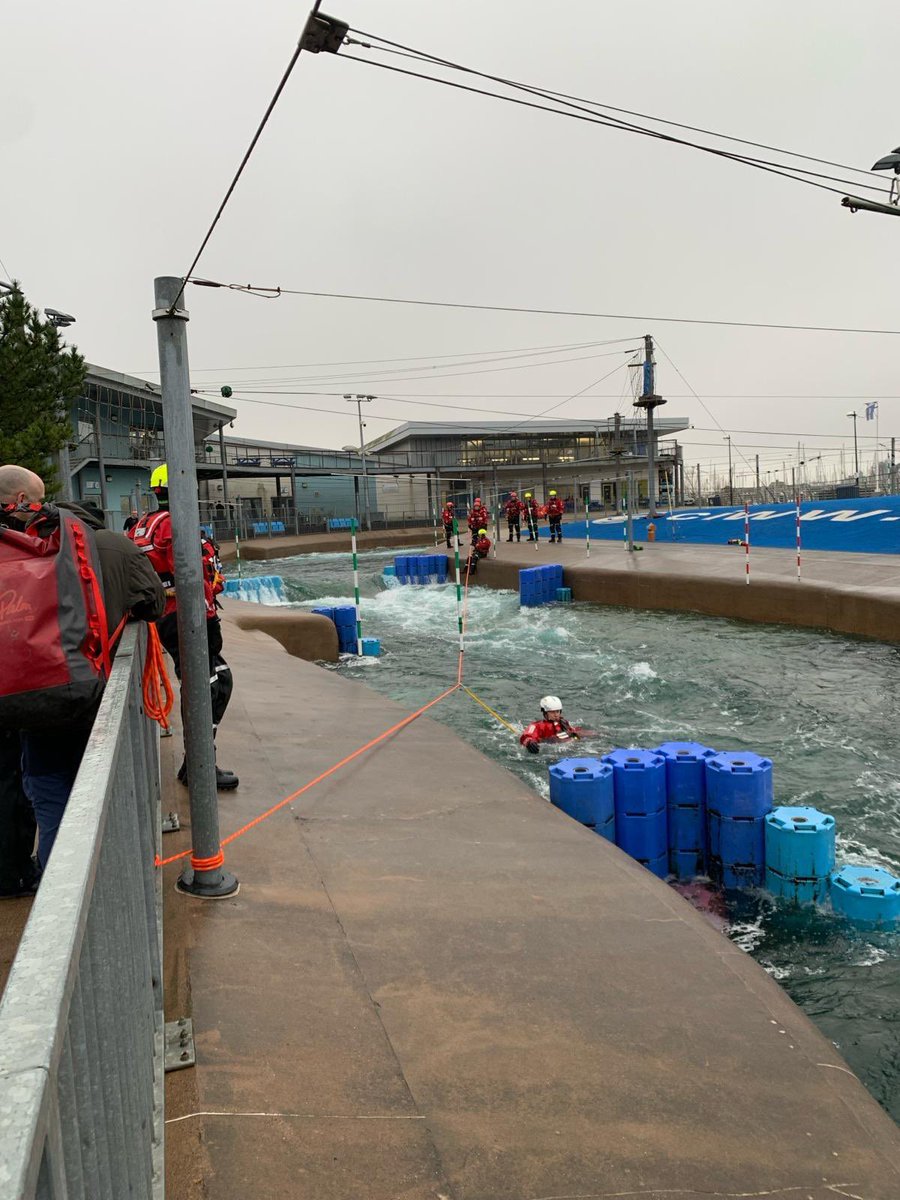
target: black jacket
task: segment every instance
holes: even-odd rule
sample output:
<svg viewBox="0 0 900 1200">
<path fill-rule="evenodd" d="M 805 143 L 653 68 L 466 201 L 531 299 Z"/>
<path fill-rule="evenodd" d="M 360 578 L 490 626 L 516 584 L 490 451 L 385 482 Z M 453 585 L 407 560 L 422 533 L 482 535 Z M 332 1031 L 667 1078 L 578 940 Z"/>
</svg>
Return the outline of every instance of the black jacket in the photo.
<svg viewBox="0 0 900 1200">
<path fill-rule="evenodd" d="M 108 627 L 111 634 L 116 629 L 124 616 L 130 614 L 139 620 L 154 621 L 162 615 L 165 604 L 165 594 L 159 578 L 140 549 L 123 534 L 106 529 L 99 515 L 72 502 L 58 502 L 57 507 L 66 509 L 78 517 L 93 530 L 99 557 Z"/>
</svg>

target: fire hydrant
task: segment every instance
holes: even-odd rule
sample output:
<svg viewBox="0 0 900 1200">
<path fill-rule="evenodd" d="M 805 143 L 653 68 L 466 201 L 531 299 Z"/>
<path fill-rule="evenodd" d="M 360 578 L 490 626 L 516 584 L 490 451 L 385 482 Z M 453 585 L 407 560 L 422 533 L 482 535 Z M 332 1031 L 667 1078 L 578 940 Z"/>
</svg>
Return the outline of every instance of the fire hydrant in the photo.
<svg viewBox="0 0 900 1200">
<path fill-rule="evenodd" d="M 653 522 L 649 522 L 647 528 L 647 536 L 648 542 L 655 542 L 656 536 L 656 526 Z"/>
</svg>

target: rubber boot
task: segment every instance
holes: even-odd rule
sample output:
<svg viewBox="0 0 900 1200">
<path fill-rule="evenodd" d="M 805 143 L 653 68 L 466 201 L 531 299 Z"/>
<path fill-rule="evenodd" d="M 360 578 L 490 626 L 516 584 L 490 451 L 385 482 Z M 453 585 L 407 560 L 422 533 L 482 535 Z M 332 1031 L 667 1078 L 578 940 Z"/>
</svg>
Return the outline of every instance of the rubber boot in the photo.
<svg viewBox="0 0 900 1200">
<path fill-rule="evenodd" d="M 223 769 L 216 765 L 216 784 L 217 790 L 227 791 L 236 789 L 239 785 L 239 779 L 233 772 Z M 186 762 L 184 759 L 177 776 L 179 782 L 188 787 L 188 782 Z"/>
</svg>

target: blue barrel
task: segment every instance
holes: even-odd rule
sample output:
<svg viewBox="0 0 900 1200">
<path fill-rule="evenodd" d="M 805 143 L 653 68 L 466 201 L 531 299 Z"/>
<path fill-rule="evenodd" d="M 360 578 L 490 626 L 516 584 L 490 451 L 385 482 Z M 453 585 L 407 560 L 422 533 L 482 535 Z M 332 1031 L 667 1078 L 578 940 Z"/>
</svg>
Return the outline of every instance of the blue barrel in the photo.
<svg viewBox="0 0 900 1200">
<path fill-rule="evenodd" d="M 349 626 L 355 630 L 356 624 L 356 608 L 352 605 L 341 605 L 334 608 L 334 618 L 335 623 L 339 628 Z"/>
<path fill-rule="evenodd" d="M 391 564 L 385 564 L 382 572 L 384 577 L 396 577 L 396 569 L 395 565 Z"/>
<path fill-rule="evenodd" d="M 381 646 L 380 639 L 376 638 L 362 638 L 362 651 L 363 655 L 376 657 L 380 656 L 381 650 Z"/>
<path fill-rule="evenodd" d="M 614 842 L 615 804 L 614 800 L 613 769 L 609 764 L 590 758 L 568 758 L 549 766 L 550 802 L 578 822 L 597 830 Z"/>
<path fill-rule="evenodd" d="M 766 888 L 774 894 L 799 903 L 825 903 L 828 891 L 828 879 L 835 866 L 835 822 L 833 817 L 806 806 L 793 807 L 783 806 L 773 810 L 765 819 Z"/>
<path fill-rule="evenodd" d="M 666 781 L 668 816 L 668 841 L 671 873 L 681 879 L 705 874 L 707 869 L 706 763 L 717 751 L 698 743 L 673 741 L 661 744 L 655 751 L 666 759 Z"/>
<path fill-rule="evenodd" d="M 844 866 L 832 874 L 830 880 L 830 893 L 834 911 L 865 927 L 878 928 L 892 928 L 900 922 L 900 880 L 881 867 L 867 866 Z"/>
<path fill-rule="evenodd" d="M 765 875 L 765 818 L 727 818 L 709 809 L 707 816 L 709 874 L 713 879 L 727 887 L 762 887 Z"/>
<path fill-rule="evenodd" d="M 557 602 L 562 602 L 564 603 L 572 601 L 572 592 L 571 588 L 565 587 L 558 587 L 556 590 L 556 594 L 555 598 Z"/>
<path fill-rule="evenodd" d="M 438 582 L 442 583 L 446 582 L 448 574 L 448 561 L 445 555 L 440 555 L 436 557 L 438 558 L 437 568 Z"/>
<path fill-rule="evenodd" d="M 641 749 L 616 749 L 603 757 L 601 761 L 613 767 L 616 844 L 663 879 L 668 874 L 668 849 L 665 772 L 665 758 L 650 751 Z"/>
<path fill-rule="evenodd" d="M 333 622 L 335 619 L 333 607 L 316 607 L 311 610 L 314 614 L 323 615 Z"/>
<path fill-rule="evenodd" d="M 409 556 L 395 556 L 394 564 L 395 570 L 395 574 L 402 585 L 408 582 L 408 572 Z"/>
<path fill-rule="evenodd" d="M 773 806 L 773 765 L 771 760 L 750 752 L 722 752 L 706 760 L 707 809 L 727 818 L 764 818 Z"/>
</svg>

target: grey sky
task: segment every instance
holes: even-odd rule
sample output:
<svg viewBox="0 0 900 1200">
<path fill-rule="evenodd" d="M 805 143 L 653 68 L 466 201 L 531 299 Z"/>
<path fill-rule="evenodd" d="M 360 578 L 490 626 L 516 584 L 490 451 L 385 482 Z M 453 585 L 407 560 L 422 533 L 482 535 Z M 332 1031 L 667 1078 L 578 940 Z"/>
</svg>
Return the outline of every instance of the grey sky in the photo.
<svg viewBox="0 0 900 1200">
<path fill-rule="evenodd" d="M 217 279 L 323 290 L 567 309 L 900 329 L 896 281 L 900 221 L 842 210 L 838 197 L 687 150 L 514 107 L 322 55 L 303 55 L 197 273 Z M 152 377 L 156 353 L 151 313 L 153 276 L 185 271 L 296 42 L 306 12 L 281 0 L 264 4 L 163 2 L 139 7 L 97 0 L 89 5 L 17 5 L 4 16 L 4 66 L 0 80 L 0 257 L 34 302 L 75 313 L 74 339 L 90 362 Z M 364 29 L 492 72 L 866 168 L 900 141 L 895 95 L 900 9 L 888 0 L 797 0 L 741 6 L 716 0 L 540 3 L 535 0 L 327 0 L 326 10 Z M 410 363 L 272 370 L 272 365 L 480 353 L 654 334 L 724 430 L 774 430 L 779 437 L 734 433 L 734 444 L 773 468 L 802 440 L 809 455 L 851 444 L 850 408 L 860 410 L 859 434 L 874 435 L 860 399 L 726 399 L 724 393 L 880 396 L 881 441 L 900 432 L 896 337 L 795 333 L 418 308 L 307 298 L 266 301 L 190 287 L 191 359 L 198 387 L 249 380 L 357 375 L 291 385 L 321 391 L 372 392 L 366 437 L 387 431 L 393 418 L 463 418 L 466 414 L 399 404 L 405 396 L 535 414 L 597 380 L 618 361 L 608 357 L 521 370 L 403 380 Z M 340 446 L 355 441 L 355 407 L 336 399 L 296 396 L 282 401 L 340 411 L 334 416 L 235 401 L 244 435 Z M 685 436 L 687 463 L 726 460 L 715 424 L 660 355 L 659 390 L 671 397 L 665 415 L 686 415 L 698 428 Z M 560 417 L 607 416 L 619 405 L 626 372 L 558 410 Z"/>
</svg>

